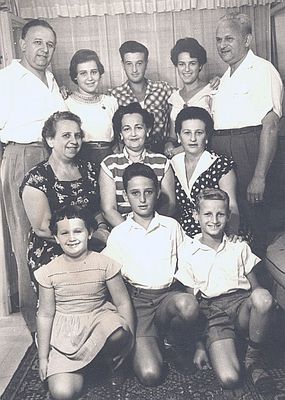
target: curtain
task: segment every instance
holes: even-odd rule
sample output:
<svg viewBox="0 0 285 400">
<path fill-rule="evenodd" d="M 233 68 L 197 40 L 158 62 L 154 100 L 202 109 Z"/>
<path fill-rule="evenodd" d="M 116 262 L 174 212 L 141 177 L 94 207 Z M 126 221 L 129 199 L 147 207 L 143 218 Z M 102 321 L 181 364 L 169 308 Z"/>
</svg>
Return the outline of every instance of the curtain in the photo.
<svg viewBox="0 0 285 400">
<path fill-rule="evenodd" d="M 197 10 L 227 8 L 231 8 L 245 6 L 250 6 L 265 5 L 280 1 L 268 0 L 14 0 L 17 4 L 20 16 L 24 18 L 35 18 L 40 17 L 44 18 L 69 17 L 83 17 L 95 15 L 100 16 L 107 15 L 130 14 L 134 13 L 143 14 L 148 14 L 166 12 L 176 12 L 186 10 Z"/>
<path fill-rule="evenodd" d="M 136 40 L 146 45 L 150 52 L 147 75 L 150 79 L 159 80 L 165 80 L 177 87 L 181 84 L 170 59 L 170 51 L 177 39 L 188 36 L 196 38 L 207 50 L 208 60 L 202 71 L 202 76 L 206 81 L 214 76 L 223 74 L 226 67 L 217 54 L 215 40 L 215 32 L 218 19 L 227 12 L 234 11 L 239 11 L 249 14 L 253 23 L 253 50 L 262 57 L 269 59 L 271 55 L 270 40 L 270 5 L 264 6 L 252 7 L 244 6 L 239 8 L 208 10 L 188 10 L 177 12 L 168 12 L 148 14 L 125 14 L 68 18 L 60 18 L 49 19 L 50 24 L 54 27 L 58 38 L 56 51 L 53 60 L 52 69 L 56 76 L 58 83 L 72 89 L 75 88 L 69 77 L 68 69 L 71 57 L 77 49 L 86 48 L 93 49 L 98 53 L 106 71 L 101 80 L 101 90 L 104 91 L 122 83 L 125 79 L 118 50 L 121 44 L 127 40 Z"/>
</svg>

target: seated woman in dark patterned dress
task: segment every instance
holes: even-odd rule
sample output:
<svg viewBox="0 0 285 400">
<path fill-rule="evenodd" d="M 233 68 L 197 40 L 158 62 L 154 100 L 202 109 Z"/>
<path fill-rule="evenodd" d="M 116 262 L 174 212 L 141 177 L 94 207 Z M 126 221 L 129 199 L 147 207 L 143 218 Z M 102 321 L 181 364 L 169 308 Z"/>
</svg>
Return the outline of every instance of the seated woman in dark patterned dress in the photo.
<svg viewBox="0 0 285 400">
<path fill-rule="evenodd" d="M 239 215 L 236 197 L 236 176 L 234 170 L 234 164 L 232 160 L 223 155 L 218 155 L 213 152 L 206 149 L 213 129 L 213 121 L 210 115 L 205 109 L 198 107 L 186 107 L 178 113 L 175 123 L 175 131 L 178 136 L 178 140 L 184 149 L 183 153 L 175 155 L 171 160 L 171 164 L 174 170 L 177 211 L 177 218 L 187 235 L 192 237 L 197 233 L 201 232 L 199 224 L 193 217 L 193 212 L 197 196 L 200 190 L 207 187 L 214 188 L 220 188 L 228 193 L 230 201 L 231 216 L 228 227 L 227 234 L 237 234 L 239 229 Z"/>
<path fill-rule="evenodd" d="M 46 264 L 62 253 L 60 246 L 56 243 L 49 229 L 51 213 L 66 205 L 77 205 L 81 207 L 87 207 L 97 220 L 98 228 L 93 242 L 94 246 L 101 242 L 106 242 L 108 234 L 105 223 L 100 213 L 97 178 L 95 164 L 78 159 L 78 154 L 81 148 L 83 136 L 80 118 L 70 112 L 56 112 L 46 121 L 42 131 L 43 140 L 50 150 L 50 155 L 47 161 L 41 162 L 29 171 L 26 175 L 20 188 L 20 192 L 26 212 L 32 227 L 28 249 L 28 263 L 33 282 L 33 271 Z M 91 250 L 99 250 L 95 248 Z"/>
</svg>

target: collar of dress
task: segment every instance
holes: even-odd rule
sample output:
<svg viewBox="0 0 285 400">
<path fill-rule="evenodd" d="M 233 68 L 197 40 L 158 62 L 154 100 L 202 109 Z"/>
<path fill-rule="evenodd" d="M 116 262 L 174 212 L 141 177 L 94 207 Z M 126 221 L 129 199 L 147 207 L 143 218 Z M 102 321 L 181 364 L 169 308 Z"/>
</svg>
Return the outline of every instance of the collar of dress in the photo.
<svg viewBox="0 0 285 400">
<path fill-rule="evenodd" d="M 216 154 L 208 152 L 206 149 L 202 154 L 191 177 L 187 183 L 187 179 L 185 165 L 185 152 L 178 154 L 171 159 L 171 164 L 180 183 L 188 198 L 192 201 L 191 194 L 192 189 L 194 184 L 201 174 L 205 172 L 216 160 L 218 157 Z"/>
<path fill-rule="evenodd" d="M 123 149 L 123 153 L 126 158 L 130 163 L 134 163 L 135 162 L 130 159 L 130 156 L 125 146 Z M 134 161 L 137 162 L 143 162 L 146 156 L 146 150 L 145 148 L 141 154 L 140 160 L 138 161 Z"/>
</svg>

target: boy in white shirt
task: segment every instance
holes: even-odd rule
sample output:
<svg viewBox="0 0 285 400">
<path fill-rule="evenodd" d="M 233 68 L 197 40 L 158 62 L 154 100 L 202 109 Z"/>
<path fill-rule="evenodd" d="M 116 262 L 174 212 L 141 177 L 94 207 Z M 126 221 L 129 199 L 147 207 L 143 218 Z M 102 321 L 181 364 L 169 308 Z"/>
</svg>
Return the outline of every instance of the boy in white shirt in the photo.
<svg viewBox="0 0 285 400">
<path fill-rule="evenodd" d="M 240 378 L 240 364 L 235 346 L 236 330 L 248 337 L 248 345 L 245 358 L 245 366 L 256 388 L 261 392 L 272 390 L 273 383 L 270 377 L 260 364 L 260 347 L 265 338 L 270 322 L 273 300 L 269 292 L 258 284 L 253 269 L 260 259 L 252 253 L 250 248 L 246 242 L 230 242 L 224 233 L 230 215 L 228 194 L 221 190 L 208 188 L 201 190 L 198 196 L 194 218 L 200 223 L 202 233 L 197 235 L 192 239 L 187 239 L 183 246 L 180 265 L 175 277 L 188 287 L 187 292 L 201 297 L 200 304 L 201 313 L 206 317 L 205 339 L 212 366 L 222 386 L 226 389 L 231 389 L 238 385 Z M 203 362 L 207 364 L 207 360 L 201 356 L 201 346 L 199 361 L 196 360 L 198 367 L 202 367 Z"/>
<path fill-rule="evenodd" d="M 170 330 L 177 332 L 186 330 L 187 336 L 193 322 L 197 319 L 199 312 L 198 303 L 194 295 L 185 292 L 182 286 L 173 278 L 177 268 L 178 255 L 185 236 L 181 227 L 177 221 L 172 218 L 160 215 L 154 211 L 159 194 L 159 185 L 157 177 L 153 169 L 141 163 L 134 163 L 126 168 L 123 177 L 125 191 L 133 211 L 125 221 L 113 228 L 109 236 L 106 247 L 102 252 L 122 265 L 121 271 L 127 285 L 135 309 L 137 321 L 136 332 L 136 340 L 133 358 L 133 367 L 136 375 L 143 385 L 152 386 L 159 384 L 163 376 L 163 359 L 160 347 L 165 334 Z"/>
</svg>

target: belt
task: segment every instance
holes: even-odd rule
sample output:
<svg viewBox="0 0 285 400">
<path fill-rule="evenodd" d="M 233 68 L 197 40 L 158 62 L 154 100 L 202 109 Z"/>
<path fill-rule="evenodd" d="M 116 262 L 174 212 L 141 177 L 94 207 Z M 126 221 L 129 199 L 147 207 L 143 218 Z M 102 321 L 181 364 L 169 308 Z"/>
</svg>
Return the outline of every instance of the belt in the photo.
<svg viewBox="0 0 285 400">
<path fill-rule="evenodd" d="M 90 141 L 88 142 L 84 142 L 87 146 L 95 148 L 106 149 L 111 147 L 111 142 L 99 141 Z"/>
<path fill-rule="evenodd" d="M 162 294 L 174 289 L 175 288 L 179 286 L 180 285 L 176 282 L 168 287 L 157 289 L 147 289 L 133 286 L 127 282 L 126 285 L 129 292 L 131 294 L 137 295 L 141 293 L 144 294 Z"/>
<path fill-rule="evenodd" d="M 12 141 L 8 141 L 7 145 L 14 145 L 27 146 L 31 146 L 40 147 L 44 146 L 44 143 L 42 142 L 38 142 L 24 143 L 20 143 Z"/>
<path fill-rule="evenodd" d="M 262 128 L 262 125 L 257 125 L 259 126 L 250 126 L 241 128 L 227 129 L 215 130 L 214 132 L 214 136 L 225 136 L 240 135 L 247 134 L 255 132 L 261 133 L 260 132 Z"/>
</svg>

